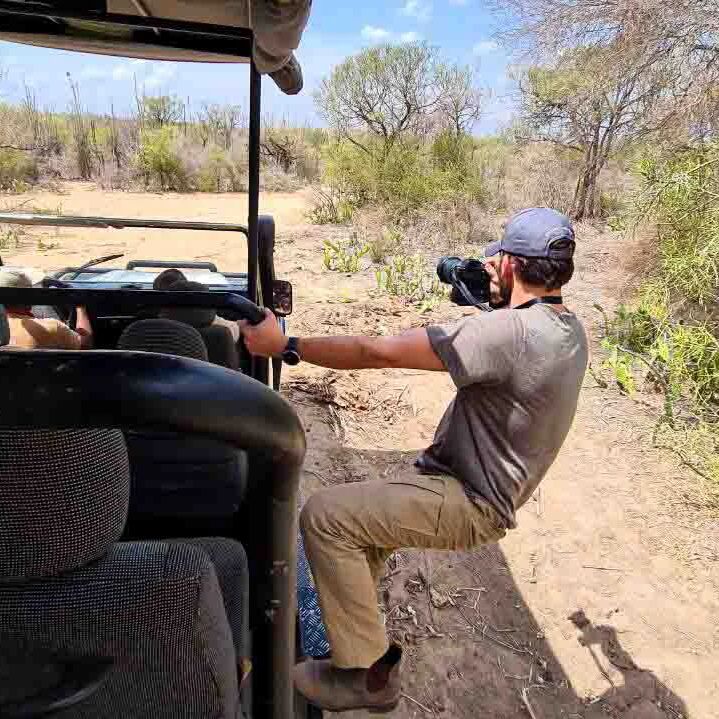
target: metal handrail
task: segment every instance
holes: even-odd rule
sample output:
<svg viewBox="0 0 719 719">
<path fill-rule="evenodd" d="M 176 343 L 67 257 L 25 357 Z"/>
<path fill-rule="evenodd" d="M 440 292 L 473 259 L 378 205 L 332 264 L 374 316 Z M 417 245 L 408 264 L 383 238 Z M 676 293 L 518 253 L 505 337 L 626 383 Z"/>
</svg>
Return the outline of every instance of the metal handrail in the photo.
<svg viewBox="0 0 719 719">
<path fill-rule="evenodd" d="M 238 224 L 196 221 L 147 219 L 135 218 L 119 218 L 96 216 L 53 215 L 32 213 L 0 213 L 0 223 L 8 224 L 62 227 L 94 228 L 105 229 L 146 228 L 178 230 L 214 231 L 223 232 L 239 232 L 247 236 L 249 231 L 247 226 Z"/>
</svg>

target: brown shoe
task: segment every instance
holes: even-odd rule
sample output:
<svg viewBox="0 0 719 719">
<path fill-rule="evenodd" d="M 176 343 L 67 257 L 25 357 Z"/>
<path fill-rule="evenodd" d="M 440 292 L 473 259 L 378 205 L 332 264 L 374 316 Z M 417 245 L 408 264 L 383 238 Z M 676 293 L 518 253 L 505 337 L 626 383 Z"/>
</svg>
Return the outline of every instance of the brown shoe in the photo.
<svg viewBox="0 0 719 719">
<path fill-rule="evenodd" d="M 340 669 L 332 666 L 329 659 L 318 660 L 310 659 L 294 666 L 294 686 L 310 703 L 324 710 L 337 712 L 358 709 L 365 709 L 380 713 L 391 711 L 397 706 L 401 695 L 400 666 L 401 650 L 397 647 L 390 649 L 388 661 L 382 670 L 381 687 L 371 691 L 369 685 L 376 683 L 375 668 L 367 669 Z"/>
</svg>

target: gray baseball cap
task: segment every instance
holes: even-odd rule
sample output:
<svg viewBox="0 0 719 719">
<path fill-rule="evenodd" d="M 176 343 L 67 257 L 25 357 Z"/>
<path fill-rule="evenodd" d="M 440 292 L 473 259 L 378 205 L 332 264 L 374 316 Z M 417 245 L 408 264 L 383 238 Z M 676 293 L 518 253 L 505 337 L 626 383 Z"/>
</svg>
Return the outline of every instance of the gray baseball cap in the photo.
<svg viewBox="0 0 719 719">
<path fill-rule="evenodd" d="M 549 208 L 529 208 L 514 214 L 506 225 L 502 239 L 489 244 L 483 252 L 487 258 L 503 252 L 522 257 L 561 259 L 572 259 L 575 248 L 575 234 L 571 221 L 566 215 Z"/>
</svg>

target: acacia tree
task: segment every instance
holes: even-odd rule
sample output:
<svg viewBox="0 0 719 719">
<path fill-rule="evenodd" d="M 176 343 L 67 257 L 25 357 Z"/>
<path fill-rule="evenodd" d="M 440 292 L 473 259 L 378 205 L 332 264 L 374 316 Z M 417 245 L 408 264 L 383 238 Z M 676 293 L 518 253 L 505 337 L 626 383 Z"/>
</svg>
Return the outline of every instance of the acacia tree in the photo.
<svg viewBox="0 0 719 719">
<path fill-rule="evenodd" d="M 633 53 L 618 43 L 604 47 L 585 47 L 566 52 L 554 63 L 530 67 L 520 79 L 523 121 L 530 134 L 526 139 L 546 141 L 581 152 L 583 162 L 576 186 L 571 213 L 576 220 L 599 213 L 598 180 L 611 155 L 631 142 L 658 130 L 667 124 L 676 113 L 677 107 L 672 101 L 672 91 L 676 79 L 664 54 L 657 52 L 647 56 L 642 52 Z"/>
<path fill-rule="evenodd" d="M 236 105 L 205 104 L 199 118 L 199 123 L 204 147 L 210 138 L 223 145 L 226 150 L 231 150 L 234 132 L 240 125 L 242 118 L 242 108 Z"/>
<path fill-rule="evenodd" d="M 436 50 L 424 44 L 412 43 L 395 46 L 385 45 L 369 48 L 347 59 L 333 70 L 330 76 L 324 80 L 315 95 L 315 100 L 323 116 L 339 134 L 367 154 L 374 155 L 374 149 L 362 139 L 363 133 L 379 141 L 379 151 L 382 157 L 387 157 L 397 142 L 405 137 L 423 133 L 429 116 L 438 108 L 444 96 L 440 78 L 441 67 Z"/>
<path fill-rule="evenodd" d="M 138 113 L 141 123 L 153 128 L 161 128 L 170 125 L 177 124 L 183 119 L 184 111 L 184 104 L 182 100 L 174 96 L 169 96 L 165 95 L 159 96 L 141 96 L 136 93 L 136 100 L 138 109 Z"/>
<path fill-rule="evenodd" d="M 470 133 L 481 114 L 481 94 L 475 83 L 474 73 L 471 67 L 465 67 L 449 65 L 439 66 L 437 77 L 440 90 L 440 95 L 438 103 L 438 114 L 440 118 L 440 125 L 452 132 L 455 138 L 459 138 L 463 135 Z"/>
<path fill-rule="evenodd" d="M 505 30 L 500 34 L 507 46 L 535 63 L 552 62 L 559 53 L 580 47 L 613 48 L 615 52 L 629 53 L 630 58 L 663 56 L 670 60 L 674 77 L 674 94 L 681 97 L 684 115 L 689 124 L 695 120 L 700 127 L 716 123 L 719 117 L 711 115 L 716 108 L 714 89 L 719 81 L 719 0 L 584 0 L 483 0 L 499 14 Z"/>
</svg>

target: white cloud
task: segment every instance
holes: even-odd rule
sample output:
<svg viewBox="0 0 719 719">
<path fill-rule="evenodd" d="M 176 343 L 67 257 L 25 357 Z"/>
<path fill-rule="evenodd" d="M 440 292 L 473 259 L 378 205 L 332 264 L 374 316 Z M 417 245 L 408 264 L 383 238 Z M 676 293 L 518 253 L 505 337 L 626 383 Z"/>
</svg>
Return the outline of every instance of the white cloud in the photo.
<svg viewBox="0 0 719 719">
<path fill-rule="evenodd" d="M 473 50 L 473 54 L 477 56 L 482 56 L 490 54 L 498 49 L 498 43 L 492 40 L 482 40 L 474 45 Z"/>
<path fill-rule="evenodd" d="M 449 0 L 450 5 L 461 6 L 465 6 L 468 4 L 468 0 Z"/>
<path fill-rule="evenodd" d="M 401 14 L 415 19 L 418 21 L 423 22 L 429 20 L 432 12 L 432 5 L 430 0 L 406 0 L 400 11 Z"/>
<path fill-rule="evenodd" d="M 404 43 L 410 43 L 417 42 L 421 40 L 421 35 L 414 31 L 408 31 L 400 35 L 400 41 Z"/>
<path fill-rule="evenodd" d="M 169 64 L 160 63 L 153 65 L 150 74 L 145 77 L 143 83 L 146 88 L 150 89 L 157 88 L 165 82 L 171 79 L 175 74 L 175 68 Z"/>
<path fill-rule="evenodd" d="M 390 37 L 391 33 L 387 30 L 383 28 L 370 25 L 365 25 L 362 29 L 361 34 L 363 38 L 376 42 L 386 40 Z"/>
</svg>

